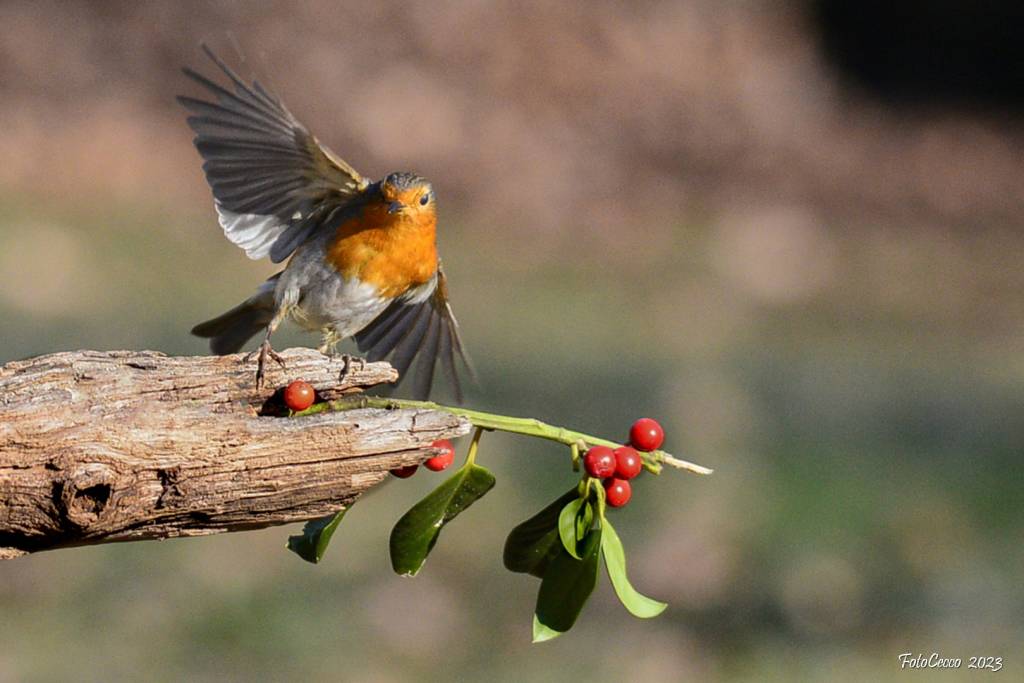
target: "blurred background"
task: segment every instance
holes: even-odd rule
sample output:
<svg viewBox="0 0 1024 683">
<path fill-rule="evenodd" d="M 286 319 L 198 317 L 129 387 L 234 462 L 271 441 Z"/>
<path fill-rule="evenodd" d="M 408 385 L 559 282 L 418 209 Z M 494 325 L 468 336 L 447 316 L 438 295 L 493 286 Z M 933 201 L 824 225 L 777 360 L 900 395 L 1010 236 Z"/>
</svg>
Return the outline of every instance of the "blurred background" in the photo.
<svg viewBox="0 0 1024 683">
<path fill-rule="evenodd" d="M 550 644 L 529 645 L 536 580 L 504 571 L 500 551 L 507 531 L 572 485 L 561 449 L 499 434 L 485 437 L 481 461 L 498 473 L 497 489 L 447 529 L 421 576 L 408 581 L 390 573 L 386 540 L 393 521 L 441 478 L 430 473 L 380 487 L 352 509 L 321 566 L 307 565 L 283 549 L 290 528 L 198 539 L 65 550 L 0 564 L 0 680 L 416 680 L 562 681 L 572 673 L 603 681 L 899 679 L 898 653 L 1002 656 L 1012 678 L 1024 639 L 1024 490 L 1020 475 L 1024 428 L 1024 59 L 1019 2 L 692 2 L 584 3 L 2 2 L 0 24 L 0 362 L 70 349 L 156 349 L 172 354 L 206 353 L 188 328 L 242 300 L 275 266 L 249 260 L 222 237 L 176 93 L 198 92 L 178 71 L 184 63 L 211 71 L 198 46 L 205 39 L 246 77 L 258 75 L 316 135 L 367 176 L 406 168 L 432 179 L 441 203 L 441 242 L 455 307 L 483 381 L 469 403 L 623 439 L 633 418 L 650 415 L 666 425 L 668 451 L 717 469 L 712 478 L 673 473 L 639 480 L 632 504 L 615 515 L 636 587 L 671 604 L 664 616 L 647 622 L 628 617 L 603 579 L 575 630 Z M 276 345 L 314 344 L 313 338 L 289 331 Z"/>
</svg>

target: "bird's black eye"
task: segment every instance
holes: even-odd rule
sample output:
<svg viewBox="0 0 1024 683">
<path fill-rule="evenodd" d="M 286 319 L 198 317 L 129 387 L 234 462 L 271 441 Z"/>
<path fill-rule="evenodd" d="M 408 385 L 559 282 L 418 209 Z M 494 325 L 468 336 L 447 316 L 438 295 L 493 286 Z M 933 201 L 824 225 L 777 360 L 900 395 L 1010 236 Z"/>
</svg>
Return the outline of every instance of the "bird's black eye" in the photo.
<svg viewBox="0 0 1024 683">
<path fill-rule="evenodd" d="M 430 192 L 422 194 L 419 200 L 419 205 L 423 206 L 427 205 L 430 200 Z"/>
</svg>

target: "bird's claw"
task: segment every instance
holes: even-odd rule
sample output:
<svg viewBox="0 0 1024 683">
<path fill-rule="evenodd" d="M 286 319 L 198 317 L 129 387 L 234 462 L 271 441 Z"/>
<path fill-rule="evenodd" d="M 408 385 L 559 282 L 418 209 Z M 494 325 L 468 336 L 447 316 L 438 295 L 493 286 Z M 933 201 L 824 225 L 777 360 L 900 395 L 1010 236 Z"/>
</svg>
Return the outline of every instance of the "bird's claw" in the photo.
<svg viewBox="0 0 1024 683">
<path fill-rule="evenodd" d="M 360 372 L 364 370 L 366 365 L 366 359 L 359 357 L 355 357 L 348 354 L 342 354 L 342 359 L 344 364 L 339 379 L 340 382 L 344 382 L 348 377 L 352 369 L 353 364 L 358 363 Z"/>
<path fill-rule="evenodd" d="M 274 351 L 268 339 L 263 342 L 258 349 L 251 352 L 243 358 L 243 362 L 249 362 L 257 355 L 256 389 L 262 388 L 265 374 L 265 370 L 266 360 L 268 356 L 283 368 L 286 367 L 284 359 L 281 355 Z"/>
</svg>

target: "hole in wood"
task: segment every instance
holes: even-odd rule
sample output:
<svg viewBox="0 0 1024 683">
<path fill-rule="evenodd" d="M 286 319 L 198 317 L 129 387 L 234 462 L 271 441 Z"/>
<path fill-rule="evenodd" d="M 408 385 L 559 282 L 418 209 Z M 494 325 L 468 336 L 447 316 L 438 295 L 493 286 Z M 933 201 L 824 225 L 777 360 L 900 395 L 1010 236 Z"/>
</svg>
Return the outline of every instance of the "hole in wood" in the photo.
<svg viewBox="0 0 1024 683">
<path fill-rule="evenodd" d="M 86 513 L 99 514 L 105 508 L 111 493 L 111 485 L 101 483 L 82 489 L 76 491 L 74 495 L 73 505 L 77 511 Z"/>
</svg>

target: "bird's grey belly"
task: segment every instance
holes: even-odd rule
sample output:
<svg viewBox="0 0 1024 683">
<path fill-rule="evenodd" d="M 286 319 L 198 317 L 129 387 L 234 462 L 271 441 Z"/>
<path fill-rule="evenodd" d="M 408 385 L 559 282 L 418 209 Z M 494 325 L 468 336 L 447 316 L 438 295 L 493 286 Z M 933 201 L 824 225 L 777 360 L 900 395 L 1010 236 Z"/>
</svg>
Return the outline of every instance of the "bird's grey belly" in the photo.
<svg viewBox="0 0 1024 683">
<path fill-rule="evenodd" d="M 301 288 L 297 305 L 292 311 L 292 316 L 298 324 L 308 329 L 317 331 L 332 329 L 342 338 L 351 336 L 367 325 L 385 309 L 389 302 L 379 296 L 375 287 L 354 279 L 346 280 L 334 271 L 317 281 L 313 287 L 310 283 Z"/>
<path fill-rule="evenodd" d="M 330 231 L 323 231 L 298 249 L 281 275 L 274 294 L 277 304 L 289 306 L 292 318 L 301 326 L 312 331 L 334 331 L 339 338 L 351 336 L 367 325 L 386 308 L 390 301 L 379 296 L 377 289 L 354 278 L 347 280 L 325 260 L 326 247 L 331 235 Z"/>
</svg>

